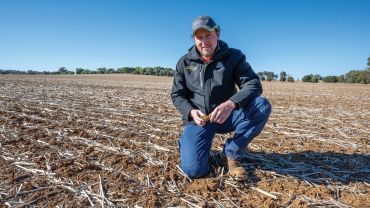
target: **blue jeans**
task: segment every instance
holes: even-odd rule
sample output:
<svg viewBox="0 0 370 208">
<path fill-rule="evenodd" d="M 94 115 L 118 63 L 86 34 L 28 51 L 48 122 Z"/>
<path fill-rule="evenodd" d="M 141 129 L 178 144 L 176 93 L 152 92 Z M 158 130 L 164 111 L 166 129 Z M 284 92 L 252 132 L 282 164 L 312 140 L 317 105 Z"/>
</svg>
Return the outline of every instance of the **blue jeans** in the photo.
<svg viewBox="0 0 370 208">
<path fill-rule="evenodd" d="M 185 173 L 191 178 L 198 178 L 207 174 L 210 170 L 209 154 L 215 133 L 227 133 L 235 131 L 233 138 L 228 139 L 224 145 L 224 152 L 227 157 L 236 160 L 241 159 L 243 152 L 251 141 L 255 137 L 261 132 L 265 125 L 271 112 L 271 105 L 268 100 L 262 97 L 256 97 L 248 106 L 234 110 L 223 124 L 213 123 L 209 122 L 203 126 L 199 126 L 195 124 L 190 124 L 185 126 L 179 141 L 180 151 L 180 166 Z"/>
</svg>

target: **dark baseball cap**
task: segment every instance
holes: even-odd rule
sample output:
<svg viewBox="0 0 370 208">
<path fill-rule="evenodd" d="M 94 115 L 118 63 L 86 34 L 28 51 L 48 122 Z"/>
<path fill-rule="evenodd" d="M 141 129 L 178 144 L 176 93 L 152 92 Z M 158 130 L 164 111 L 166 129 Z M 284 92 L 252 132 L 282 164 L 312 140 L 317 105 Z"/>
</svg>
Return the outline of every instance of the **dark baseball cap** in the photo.
<svg viewBox="0 0 370 208">
<path fill-rule="evenodd" d="M 220 28 L 210 16 L 200 16 L 193 20 L 192 25 L 192 35 L 194 35 L 197 30 L 202 28 L 207 30 L 211 32 L 216 31 L 220 31 Z"/>
</svg>

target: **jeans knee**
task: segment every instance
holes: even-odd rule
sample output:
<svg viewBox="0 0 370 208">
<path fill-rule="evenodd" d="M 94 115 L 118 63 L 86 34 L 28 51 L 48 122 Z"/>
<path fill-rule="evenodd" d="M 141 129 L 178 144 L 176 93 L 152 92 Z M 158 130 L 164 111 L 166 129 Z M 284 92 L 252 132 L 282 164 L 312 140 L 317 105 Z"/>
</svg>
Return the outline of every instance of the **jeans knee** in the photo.
<svg viewBox="0 0 370 208">
<path fill-rule="evenodd" d="M 207 165 L 203 164 L 204 165 L 196 163 L 195 163 L 191 165 L 186 165 L 180 164 L 181 168 L 188 177 L 192 179 L 195 178 L 199 178 L 208 174 L 210 168 L 208 163 Z"/>
<path fill-rule="evenodd" d="M 272 108 L 272 107 L 271 103 L 265 98 L 260 96 L 255 99 L 255 104 L 261 113 L 262 113 L 267 116 L 269 116 L 271 112 Z"/>
</svg>

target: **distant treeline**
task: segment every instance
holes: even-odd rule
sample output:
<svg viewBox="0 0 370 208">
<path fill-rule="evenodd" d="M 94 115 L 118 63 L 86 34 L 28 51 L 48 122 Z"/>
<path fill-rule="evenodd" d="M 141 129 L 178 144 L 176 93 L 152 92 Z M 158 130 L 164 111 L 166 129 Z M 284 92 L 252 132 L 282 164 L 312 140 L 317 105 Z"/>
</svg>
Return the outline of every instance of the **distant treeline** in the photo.
<svg viewBox="0 0 370 208">
<path fill-rule="evenodd" d="M 49 75 L 82 74 L 111 74 L 116 73 L 137 74 L 149 75 L 164 76 L 173 76 L 173 69 L 171 68 L 155 67 L 122 67 L 117 69 L 109 68 L 102 67 L 95 70 L 86 69 L 82 68 L 76 68 L 74 72 L 69 70 L 65 67 L 61 67 L 56 71 L 52 72 L 48 71 L 41 71 L 43 72 L 30 70 L 25 71 L 15 70 L 4 70 L 0 69 L 0 74 L 42 74 Z"/>
<path fill-rule="evenodd" d="M 334 76 L 322 76 L 318 74 L 312 74 L 306 75 L 301 79 L 303 83 L 304 82 L 319 83 L 317 82 L 338 83 L 354 83 L 369 84 L 370 82 L 370 68 L 369 68 L 365 70 L 352 70 L 345 74 L 346 75 Z M 284 71 L 280 72 L 280 77 L 279 75 L 269 71 L 266 71 L 262 72 L 258 72 L 257 74 L 259 77 L 261 81 L 274 81 L 278 80 L 282 82 L 294 82 L 294 78 L 292 76 L 288 76 L 286 72 Z"/>
<path fill-rule="evenodd" d="M 366 70 L 352 70 L 345 74 L 346 75 L 334 76 L 326 76 L 322 77 L 322 76 L 318 74 L 314 75 L 313 74 L 305 75 L 302 79 L 303 82 L 309 82 L 316 83 L 320 81 L 324 82 L 333 83 L 354 83 L 369 84 L 370 82 L 370 68 Z"/>
<path fill-rule="evenodd" d="M 0 69 L 0 74 L 48 74 L 52 75 L 63 74 L 110 74 L 115 73 L 138 74 L 146 75 L 167 76 L 173 76 L 175 71 L 171 68 L 164 68 L 159 66 L 157 67 L 122 67 L 117 69 L 109 68 L 99 68 L 95 70 L 86 69 L 82 68 L 76 68 L 75 71 L 71 71 L 64 67 L 60 67 L 58 71 L 54 72 L 44 71 L 42 72 L 30 70 L 26 71 L 12 70 L 4 70 Z M 324 77 L 318 74 L 312 75 L 314 74 L 305 75 L 302 79 L 303 82 L 309 82 L 316 83 L 320 81 L 322 82 L 335 83 L 355 83 L 370 84 L 370 57 L 368 57 L 367 62 L 368 69 L 362 70 L 352 70 L 344 75 L 336 76 L 326 76 Z M 295 81 L 293 77 L 289 75 L 284 71 L 280 72 L 280 76 L 271 71 L 265 71 L 257 73 L 261 81 L 275 81 L 280 77 L 279 81 L 284 82 L 293 82 Z"/>
<path fill-rule="evenodd" d="M 275 72 L 269 71 L 265 71 L 261 72 L 257 72 L 257 74 L 259 77 L 261 81 L 273 81 L 278 80 L 279 76 L 279 75 L 274 73 Z M 286 73 L 287 72 L 283 71 L 281 73 L 280 71 L 280 78 L 279 80 L 283 82 L 287 81 L 290 82 L 294 82 L 294 78 Z"/>
<path fill-rule="evenodd" d="M 330 75 L 332 76 L 322 76 L 318 74 L 312 74 L 306 75 L 302 78 L 302 82 L 307 82 L 316 83 L 320 82 L 335 83 L 354 83 L 369 84 L 370 82 L 370 57 L 368 57 L 367 62 L 367 64 L 368 68 L 364 70 L 352 70 L 348 72 L 344 75 L 336 76 Z M 278 80 L 279 76 L 279 75 L 274 73 L 275 72 L 268 71 L 265 71 L 261 72 L 256 73 L 259 77 L 261 81 L 271 81 Z M 281 71 L 283 72 L 280 72 L 280 79 L 279 80 L 283 82 L 287 81 L 290 82 L 294 82 L 294 81 L 293 77 L 288 75 L 285 71 Z"/>
<path fill-rule="evenodd" d="M 336 76 L 328 76 L 322 77 L 322 76 L 318 74 L 314 75 L 313 74 L 305 75 L 302 79 L 303 82 L 309 82 L 316 83 L 320 81 L 324 82 L 333 83 L 354 83 L 369 84 L 370 82 L 370 57 L 368 57 L 367 62 L 367 64 L 368 68 L 364 70 L 352 70 L 348 72 L 344 75 Z"/>
</svg>

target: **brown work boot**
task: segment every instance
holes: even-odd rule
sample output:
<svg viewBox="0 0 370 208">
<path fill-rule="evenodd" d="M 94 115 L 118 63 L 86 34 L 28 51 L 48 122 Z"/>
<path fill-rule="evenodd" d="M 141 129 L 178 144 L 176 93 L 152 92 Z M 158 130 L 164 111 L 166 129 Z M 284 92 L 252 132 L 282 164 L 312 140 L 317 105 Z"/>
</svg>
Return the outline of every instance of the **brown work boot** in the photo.
<svg viewBox="0 0 370 208">
<path fill-rule="evenodd" d="M 228 170 L 229 168 L 228 174 L 235 179 L 241 181 L 247 180 L 248 178 L 246 170 L 244 168 L 238 161 L 228 158 Z"/>
</svg>

